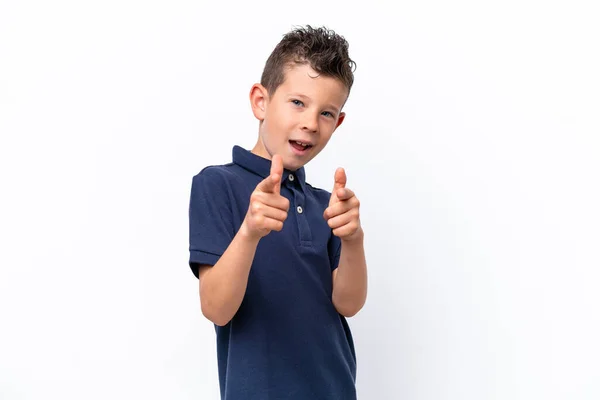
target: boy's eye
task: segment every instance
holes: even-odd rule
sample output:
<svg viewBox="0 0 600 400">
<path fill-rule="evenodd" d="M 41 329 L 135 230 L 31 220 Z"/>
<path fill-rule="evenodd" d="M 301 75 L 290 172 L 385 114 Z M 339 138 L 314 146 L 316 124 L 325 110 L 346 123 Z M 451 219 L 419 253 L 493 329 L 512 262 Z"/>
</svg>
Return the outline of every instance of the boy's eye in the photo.
<svg viewBox="0 0 600 400">
<path fill-rule="evenodd" d="M 291 101 L 294 105 L 299 106 L 304 106 L 304 103 L 301 101 L 297 99 L 292 99 Z M 334 114 L 328 111 L 325 111 L 321 114 L 327 117 L 334 117 Z"/>
</svg>

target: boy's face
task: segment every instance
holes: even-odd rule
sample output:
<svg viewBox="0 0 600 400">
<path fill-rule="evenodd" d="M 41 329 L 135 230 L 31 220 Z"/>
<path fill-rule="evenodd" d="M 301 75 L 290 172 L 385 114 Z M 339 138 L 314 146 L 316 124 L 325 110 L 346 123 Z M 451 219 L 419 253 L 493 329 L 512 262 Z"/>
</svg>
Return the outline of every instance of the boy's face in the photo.
<svg viewBox="0 0 600 400">
<path fill-rule="evenodd" d="M 258 141 L 252 152 L 269 160 L 276 154 L 282 155 L 284 167 L 290 170 L 295 170 L 305 165 L 325 147 L 335 130 L 342 122 L 345 116 L 341 110 L 348 96 L 348 91 L 342 82 L 335 78 L 320 75 L 308 65 L 296 65 L 286 69 L 284 81 L 270 97 L 264 87 L 258 84 L 254 85 L 251 92 L 251 101 L 254 114 L 261 122 Z"/>
</svg>

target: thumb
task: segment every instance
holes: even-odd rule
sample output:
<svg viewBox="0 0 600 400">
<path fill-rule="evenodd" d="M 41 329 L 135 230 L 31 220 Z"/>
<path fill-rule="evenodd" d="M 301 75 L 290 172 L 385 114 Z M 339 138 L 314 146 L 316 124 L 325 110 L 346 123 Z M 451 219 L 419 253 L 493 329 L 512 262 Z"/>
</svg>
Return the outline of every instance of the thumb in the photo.
<svg viewBox="0 0 600 400">
<path fill-rule="evenodd" d="M 270 175 L 260 182 L 256 188 L 258 190 L 262 192 L 279 194 L 280 192 L 281 179 L 283 172 L 283 164 L 281 156 L 274 154 L 271 165 Z"/>
<path fill-rule="evenodd" d="M 281 179 L 283 174 L 283 161 L 281 155 L 275 154 L 272 158 L 270 176 L 274 180 L 273 193 L 280 194 Z"/>
<path fill-rule="evenodd" d="M 337 193 L 336 195 L 337 190 L 341 188 L 345 188 L 347 180 L 346 174 L 344 168 L 339 167 L 335 172 L 334 179 L 334 188 L 333 186 L 332 194 L 330 200 L 330 204 L 334 202 L 334 200 L 337 200 Z"/>
<path fill-rule="evenodd" d="M 346 174 L 344 168 L 338 168 L 335 173 L 334 180 L 334 185 L 333 192 L 337 191 L 337 189 L 341 188 L 345 188 L 347 180 Z"/>
<path fill-rule="evenodd" d="M 281 178 L 277 175 L 269 175 L 257 185 L 255 190 L 266 193 L 279 193 L 280 180 Z"/>
</svg>

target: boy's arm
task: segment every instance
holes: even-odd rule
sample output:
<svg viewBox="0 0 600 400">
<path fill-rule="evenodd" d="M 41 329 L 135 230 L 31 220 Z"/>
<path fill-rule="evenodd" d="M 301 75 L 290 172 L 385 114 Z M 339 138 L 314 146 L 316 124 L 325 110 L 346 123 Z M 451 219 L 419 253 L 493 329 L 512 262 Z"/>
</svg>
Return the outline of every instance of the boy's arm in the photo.
<svg viewBox="0 0 600 400">
<path fill-rule="evenodd" d="M 259 240 L 259 238 L 254 238 L 247 233 L 247 230 L 243 224 L 240 229 L 226 250 L 214 266 L 203 265 L 199 266 L 199 291 L 202 314 L 216 325 L 224 326 L 232 319 L 242 302 L 246 289 L 250 270 Z"/>
<path fill-rule="evenodd" d="M 333 288 L 332 301 L 337 311 L 344 316 L 349 317 L 354 316 L 365 305 L 367 294 L 367 269 L 364 248 L 364 233 L 360 223 L 359 212 L 360 202 L 352 191 L 346 188 L 346 175 L 343 168 L 337 168 L 334 179 L 334 188 L 331 194 L 329 205 L 323 215 L 331 228 L 334 235 L 341 239 L 341 248 L 338 266 L 333 272 L 332 278 L 333 282 Z"/>
<path fill-rule="evenodd" d="M 345 317 L 351 317 L 360 311 L 366 302 L 367 292 L 367 270 L 366 259 L 364 249 L 364 234 L 361 228 L 354 239 L 350 240 L 342 240 L 341 250 L 338 268 L 333 271 L 333 290 L 332 301 L 337 311 Z"/>
<path fill-rule="evenodd" d="M 259 183 L 251 195 L 247 214 L 236 235 L 213 267 L 204 264 L 199 267 L 199 291 L 202 313 L 210 320 L 217 325 L 224 326 L 231 320 L 239 308 L 246 292 L 249 274 L 259 240 L 274 230 L 281 231 L 289 209 L 289 200 L 280 195 L 280 187 L 283 170 L 282 158 L 276 154 L 272 160 L 271 174 Z"/>
</svg>

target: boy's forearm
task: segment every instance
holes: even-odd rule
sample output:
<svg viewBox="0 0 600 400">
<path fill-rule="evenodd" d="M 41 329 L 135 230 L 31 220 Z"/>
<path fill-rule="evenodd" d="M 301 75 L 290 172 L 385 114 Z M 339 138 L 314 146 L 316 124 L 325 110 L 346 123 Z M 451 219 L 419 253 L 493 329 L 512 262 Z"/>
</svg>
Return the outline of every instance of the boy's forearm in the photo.
<svg viewBox="0 0 600 400">
<path fill-rule="evenodd" d="M 223 326 L 231 320 L 239 308 L 246 292 L 249 274 L 259 240 L 246 234 L 244 226 L 242 226 L 226 250 L 215 265 L 209 268 L 201 277 L 199 284 L 199 288 L 202 312 L 209 320 L 218 325 Z"/>
<path fill-rule="evenodd" d="M 365 303 L 367 294 L 367 270 L 366 259 L 364 249 L 364 234 L 361 234 L 358 238 L 351 241 L 342 241 L 342 244 L 339 264 L 334 276 L 332 301 L 339 313 L 349 318 L 359 312 Z"/>
</svg>

